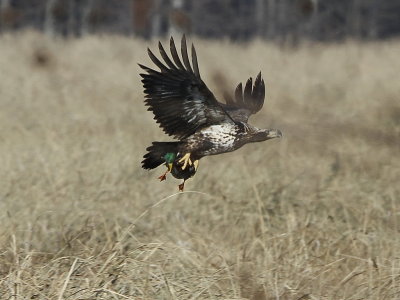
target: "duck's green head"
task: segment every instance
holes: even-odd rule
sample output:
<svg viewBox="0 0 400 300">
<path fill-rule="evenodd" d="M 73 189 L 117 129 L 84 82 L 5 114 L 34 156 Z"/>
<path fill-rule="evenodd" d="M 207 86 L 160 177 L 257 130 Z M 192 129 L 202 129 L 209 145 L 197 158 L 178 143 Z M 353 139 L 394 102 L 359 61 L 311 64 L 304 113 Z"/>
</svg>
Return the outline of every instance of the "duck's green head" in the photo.
<svg viewBox="0 0 400 300">
<path fill-rule="evenodd" d="M 165 158 L 166 163 L 173 163 L 176 157 L 176 153 L 169 152 L 164 155 L 164 160 Z"/>
</svg>

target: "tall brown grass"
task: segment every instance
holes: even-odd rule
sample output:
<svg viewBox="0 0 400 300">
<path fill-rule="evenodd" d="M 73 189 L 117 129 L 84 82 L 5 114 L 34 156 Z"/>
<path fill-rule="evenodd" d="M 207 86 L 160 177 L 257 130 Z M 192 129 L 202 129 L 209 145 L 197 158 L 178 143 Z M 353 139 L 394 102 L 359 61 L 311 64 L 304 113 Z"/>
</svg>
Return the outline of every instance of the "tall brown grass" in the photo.
<svg viewBox="0 0 400 300">
<path fill-rule="evenodd" d="M 76 40 L 49 40 L 36 33 L 0 36 L 0 299 L 340 299 L 398 299 L 400 295 L 400 141 L 400 62 L 399 58 L 400 42 L 364 43 L 349 42 L 337 45 L 305 44 L 296 49 L 284 49 L 259 41 L 244 45 L 195 39 L 203 79 L 219 97 L 222 89 L 212 79 L 216 73 L 221 72 L 231 87 L 262 70 L 267 86 L 267 101 L 262 111 L 250 121 L 257 126 L 279 128 L 284 134 L 284 139 L 249 145 L 233 153 L 203 159 L 196 177 L 187 182 L 185 193 L 177 193 L 177 181 L 171 178 L 160 184 L 156 179 L 163 170 L 147 172 L 141 169 L 140 162 L 146 147 L 154 140 L 168 140 L 145 110 L 137 62 L 150 64 L 146 51 L 147 41 L 110 36 L 92 37 Z"/>
</svg>

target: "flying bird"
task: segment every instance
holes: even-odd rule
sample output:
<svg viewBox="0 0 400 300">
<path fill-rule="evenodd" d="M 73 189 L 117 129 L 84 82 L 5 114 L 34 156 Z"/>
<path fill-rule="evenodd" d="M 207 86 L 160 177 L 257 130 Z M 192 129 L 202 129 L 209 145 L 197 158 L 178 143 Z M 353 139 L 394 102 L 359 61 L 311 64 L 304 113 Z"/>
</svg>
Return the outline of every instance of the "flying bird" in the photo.
<svg viewBox="0 0 400 300">
<path fill-rule="evenodd" d="M 265 96 L 265 84 L 260 72 L 254 81 L 249 77 L 244 87 L 241 83 L 237 86 L 233 97 L 225 99 L 226 103 L 219 102 L 200 77 L 196 51 L 192 43 L 191 52 L 191 62 L 190 64 L 185 35 L 181 42 L 181 59 L 171 36 L 170 43 L 171 58 L 164 49 L 160 41 L 158 45 L 163 63 L 148 47 L 148 54 L 151 60 L 160 70 L 155 70 L 143 65 L 138 65 L 146 72 L 141 74 L 145 97 L 145 104 L 153 114 L 156 121 L 166 134 L 174 137 L 177 141 L 163 142 L 154 142 L 147 149 L 142 165 L 143 169 L 153 169 L 163 164 L 167 165 L 167 171 L 158 178 L 162 181 L 166 179 L 166 174 L 171 173 L 175 178 L 184 179 L 183 183 L 179 185 L 179 190 L 183 191 L 185 181 L 196 173 L 201 157 L 220 154 L 233 151 L 248 143 L 263 141 L 283 136 L 279 129 L 260 129 L 248 123 L 249 117 L 262 109 Z"/>
</svg>

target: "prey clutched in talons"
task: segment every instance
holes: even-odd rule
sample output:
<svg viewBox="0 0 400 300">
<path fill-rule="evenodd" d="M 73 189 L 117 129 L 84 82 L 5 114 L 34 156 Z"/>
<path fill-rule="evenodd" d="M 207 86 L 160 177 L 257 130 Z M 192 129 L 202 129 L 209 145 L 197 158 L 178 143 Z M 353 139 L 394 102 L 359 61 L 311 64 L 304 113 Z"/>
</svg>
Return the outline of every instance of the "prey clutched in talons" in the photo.
<svg viewBox="0 0 400 300">
<path fill-rule="evenodd" d="M 199 160 L 195 160 L 192 164 L 190 162 L 189 164 L 188 170 L 190 175 L 185 178 L 183 182 L 178 186 L 180 192 L 183 192 L 184 190 L 184 186 L 187 178 L 189 178 L 194 175 L 198 168 L 199 164 Z M 184 170 L 184 167 L 182 167 L 182 170 Z M 190 159 L 188 160 L 190 161 Z"/>
<path fill-rule="evenodd" d="M 191 153 L 186 153 L 179 161 L 179 163 L 182 163 L 183 162 L 182 170 L 185 170 L 188 164 L 191 165 L 193 164 L 190 158 Z"/>
<path fill-rule="evenodd" d="M 184 191 L 184 187 L 186 180 L 194 176 L 197 170 L 199 163 L 198 159 L 193 162 L 188 158 L 186 168 L 184 168 L 184 163 L 183 163 L 178 159 L 177 158 L 176 163 L 173 164 L 171 172 L 172 176 L 173 176 L 178 179 L 183 179 L 183 181 L 178 187 L 180 192 Z M 186 156 L 189 157 L 191 155 L 189 154 Z"/>
</svg>

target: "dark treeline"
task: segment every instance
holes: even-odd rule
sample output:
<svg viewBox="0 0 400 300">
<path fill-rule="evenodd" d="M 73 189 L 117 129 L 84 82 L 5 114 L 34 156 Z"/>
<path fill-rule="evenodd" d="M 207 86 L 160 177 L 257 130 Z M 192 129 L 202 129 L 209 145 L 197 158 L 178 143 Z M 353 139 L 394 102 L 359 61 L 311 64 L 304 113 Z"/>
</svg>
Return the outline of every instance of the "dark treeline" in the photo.
<svg viewBox="0 0 400 300">
<path fill-rule="evenodd" d="M 135 35 L 147 38 L 185 32 L 205 37 L 221 38 L 225 37 L 235 40 L 244 40 L 256 37 L 282 42 L 295 43 L 302 39 L 335 41 L 349 38 L 370 40 L 390 38 L 400 34 L 400 1 L 396 0 L 229 0 L 0 0 L 0 32 L 32 28 L 43 31 L 49 35 L 78 36 L 94 33 L 116 33 L 128 35 Z"/>
</svg>

